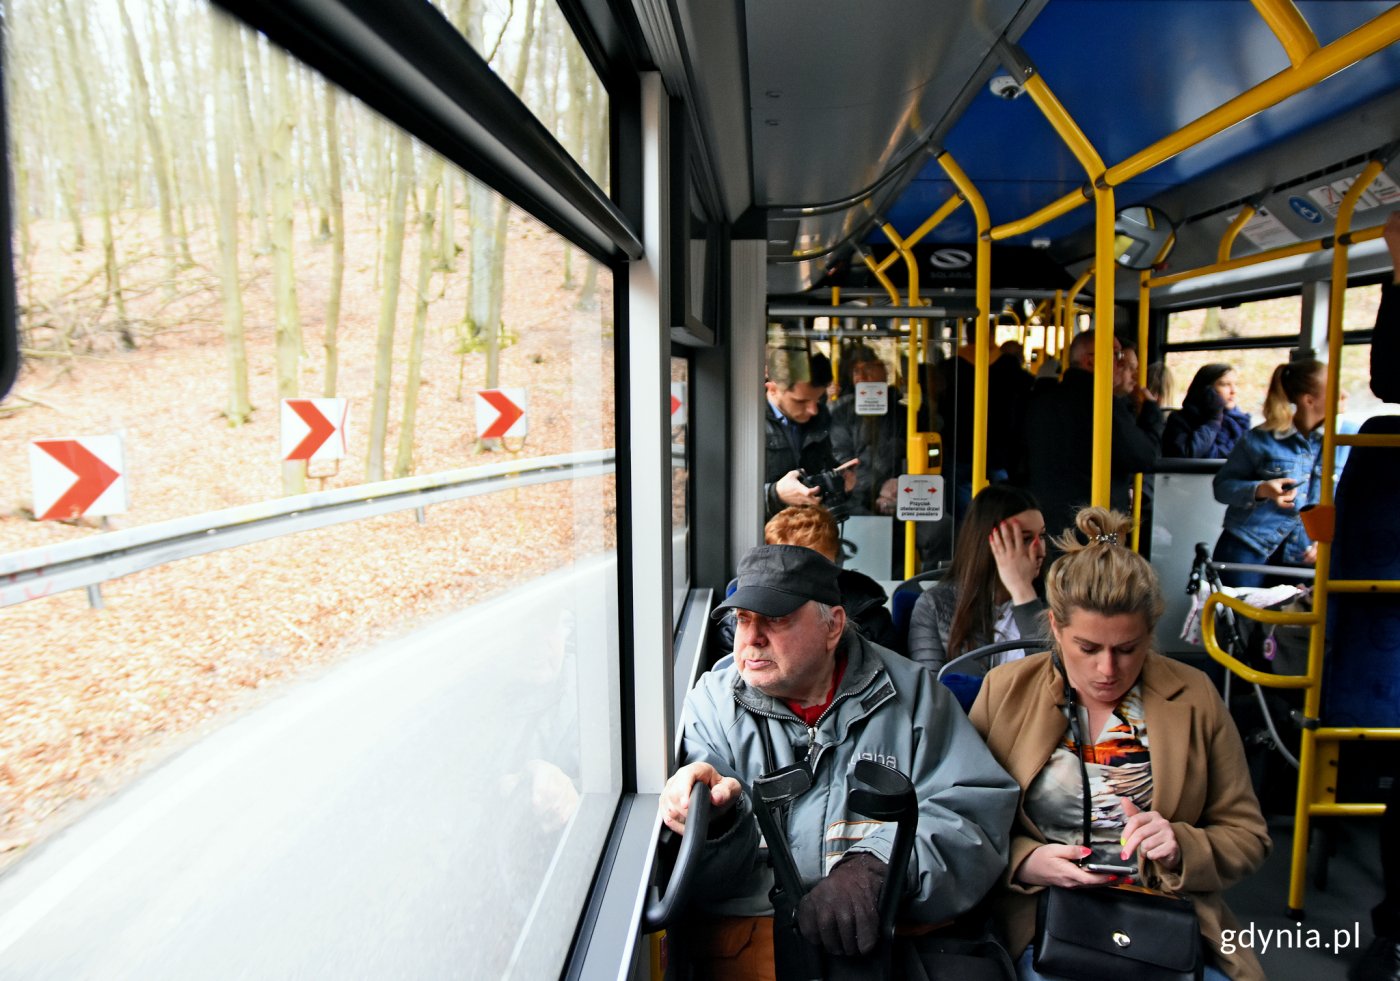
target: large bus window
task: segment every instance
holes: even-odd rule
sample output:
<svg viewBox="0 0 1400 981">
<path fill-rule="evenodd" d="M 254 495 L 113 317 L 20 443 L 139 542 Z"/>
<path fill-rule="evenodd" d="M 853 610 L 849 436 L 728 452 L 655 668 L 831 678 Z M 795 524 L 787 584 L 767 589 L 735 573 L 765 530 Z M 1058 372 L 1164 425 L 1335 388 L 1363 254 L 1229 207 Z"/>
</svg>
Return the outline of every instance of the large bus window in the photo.
<svg viewBox="0 0 1400 981">
<path fill-rule="evenodd" d="M 376 680 L 344 740 L 324 732 L 326 760 L 295 741 L 276 746 L 283 765 L 303 767 L 284 844 L 321 876 L 294 909 L 254 886 L 239 899 L 249 935 L 288 935 L 279 975 L 325 973 L 316 957 L 351 935 L 374 936 L 355 973 L 557 975 L 620 794 L 612 272 L 228 16 L 196 0 L 16 0 L 5 5 L 5 77 L 15 201 L 14 246 L 25 360 L 15 392 L 0 406 L 0 572 L 0 866 L 14 861 L 105 797 L 218 725 L 240 734 L 266 711 L 327 710 L 354 676 Z M 243 811 L 204 816 L 206 840 L 240 842 L 249 879 L 281 862 Z M 395 946 L 451 920 L 450 962 L 402 964 Z M 524 73 L 530 90 L 572 91 L 573 79 L 545 49 Z M 7 964 L 43 963 L 36 932 L 8 939 Z M 55 570 L 74 555 L 81 570 L 109 570 L 87 589 L 68 589 Z M 354 897 L 329 916 L 317 909 L 317 887 Z M 319 842 L 346 841 L 335 867 L 315 866 Z M 566 41 L 548 18 L 535 25 L 537 48 Z M 119 963 L 74 965 L 72 976 L 124 973 Z M 250 786 L 244 803 L 255 815 L 273 789 Z"/>
<path fill-rule="evenodd" d="M 1205 364 L 1221 362 L 1233 365 L 1239 373 L 1239 407 L 1252 415 L 1257 423 L 1262 417 L 1263 400 L 1274 368 L 1289 358 L 1291 350 L 1297 347 L 1302 313 L 1302 297 L 1294 296 L 1241 304 L 1231 308 L 1212 308 L 1170 313 L 1167 337 L 1169 344 L 1214 342 L 1209 350 L 1168 351 L 1165 360 L 1174 382 L 1169 405 L 1178 407 L 1195 372 Z M 1369 416 L 1368 365 L 1358 352 L 1358 344 L 1345 345 L 1341 389 L 1359 398 L 1357 403 L 1348 406 L 1347 413 L 1362 412 Z M 1349 288 L 1347 292 L 1343 324 L 1344 332 L 1368 330 L 1373 326 L 1379 299 L 1379 286 Z M 1263 348 L 1239 348 L 1233 341 L 1261 338 L 1280 338 L 1279 346 Z M 1325 336 L 1318 340 L 1325 347 Z M 1325 358 L 1325 349 L 1317 353 Z"/>
</svg>

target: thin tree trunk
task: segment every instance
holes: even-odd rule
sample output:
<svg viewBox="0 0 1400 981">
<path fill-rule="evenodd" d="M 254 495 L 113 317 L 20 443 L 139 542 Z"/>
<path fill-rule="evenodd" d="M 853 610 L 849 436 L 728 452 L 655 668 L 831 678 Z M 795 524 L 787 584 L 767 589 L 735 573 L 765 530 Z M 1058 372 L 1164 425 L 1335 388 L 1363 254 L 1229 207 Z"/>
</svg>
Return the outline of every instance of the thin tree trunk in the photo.
<svg viewBox="0 0 1400 981">
<path fill-rule="evenodd" d="M 299 395 L 299 376 L 302 341 L 297 299 L 295 262 L 293 250 L 294 230 L 294 211 L 290 151 L 295 120 L 289 104 L 287 72 L 293 67 L 288 59 L 284 64 L 273 63 L 270 67 L 273 118 L 271 122 L 269 151 L 267 157 L 272 184 L 271 207 L 271 226 L 276 318 L 277 378 L 279 399 L 293 398 Z M 283 492 L 289 495 L 305 491 L 306 466 L 304 461 L 284 461 L 282 466 Z"/>
<path fill-rule="evenodd" d="M 378 330 L 366 480 L 371 482 L 384 479 L 384 462 L 392 372 L 393 345 L 401 270 L 406 206 L 409 185 L 412 179 L 412 140 L 402 131 L 397 138 L 397 165 L 387 223 L 384 253 L 384 272 Z"/>
<path fill-rule="evenodd" d="M 266 143 L 260 122 L 267 118 L 268 110 L 258 52 L 262 42 L 259 36 L 250 32 L 240 32 L 241 46 L 239 63 L 240 77 L 244 92 L 240 104 L 240 119 L 244 132 L 242 146 L 259 148 L 247 165 L 248 173 L 256 178 L 256 188 L 251 195 L 254 250 L 255 254 L 267 254 L 272 251 L 270 210 L 271 188 L 270 165 L 267 159 Z"/>
<path fill-rule="evenodd" d="M 104 141 L 97 124 L 96 109 L 85 72 L 90 59 L 83 59 L 78 40 L 79 24 L 72 18 L 67 0 L 57 0 L 58 11 L 63 22 L 71 67 L 83 110 L 88 137 L 90 158 L 96 173 L 94 184 L 98 191 L 106 290 L 106 295 L 114 304 L 120 332 L 127 347 L 134 347 L 134 341 L 129 332 L 112 224 L 112 191 Z"/>
<path fill-rule="evenodd" d="M 331 268 L 326 309 L 323 341 L 326 357 L 324 392 L 326 397 L 335 397 L 338 377 L 338 332 L 344 271 L 345 247 L 345 224 L 340 157 L 342 153 L 337 121 L 337 98 L 335 85 L 326 84 L 325 129 L 328 170 L 328 185 L 331 255 Z"/>
<path fill-rule="evenodd" d="M 164 141 L 152 110 L 152 95 L 134 29 L 124 0 L 118 0 L 117 6 L 123 26 L 123 36 L 135 93 L 136 108 L 147 135 L 157 190 L 162 249 L 167 269 L 163 292 L 167 299 L 173 298 L 178 274 L 172 206 L 170 169 Z"/>
<path fill-rule="evenodd" d="M 428 173 L 428 185 L 425 191 L 425 201 L 420 220 L 420 236 L 414 319 L 411 338 L 404 398 L 404 405 L 394 477 L 403 477 L 412 472 L 416 413 L 421 376 L 423 343 L 430 300 L 429 293 L 431 277 L 435 264 L 435 211 L 439 186 L 442 182 L 444 170 L 442 158 L 435 155 Z"/>
<path fill-rule="evenodd" d="M 222 12 L 215 12 L 211 19 L 216 77 L 217 113 L 214 129 L 218 186 L 218 210 L 217 233 L 220 261 L 219 265 L 223 298 L 225 344 L 229 378 L 229 399 L 225 414 L 232 426 L 243 424 L 251 415 L 247 375 L 247 361 L 238 255 L 237 187 L 231 129 L 236 114 L 234 61 L 238 24 Z"/>
</svg>

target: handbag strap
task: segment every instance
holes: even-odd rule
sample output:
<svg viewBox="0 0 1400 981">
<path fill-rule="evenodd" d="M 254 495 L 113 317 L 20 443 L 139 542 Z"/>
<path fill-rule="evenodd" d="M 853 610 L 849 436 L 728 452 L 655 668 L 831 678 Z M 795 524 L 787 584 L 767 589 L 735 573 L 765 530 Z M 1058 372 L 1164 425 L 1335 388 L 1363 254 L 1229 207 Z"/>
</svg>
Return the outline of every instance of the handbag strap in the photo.
<svg viewBox="0 0 1400 981">
<path fill-rule="evenodd" d="M 1063 678 L 1072 737 L 1075 745 L 1075 755 L 1079 763 L 1082 780 L 1082 825 L 1083 847 L 1089 848 L 1091 835 L 1091 804 L 1087 766 L 1084 757 L 1084 741 L 1082 736 L 1076 695 L 1057 652 L 1051 652 L 1052 662 Z"/>
<path fill-rule="evenodd" d="M 764 773 L 768 774 L 777 769 L 770 726 L 773 721 L 765 717 L 759 716 L 757 728 L 764 755 Z M 786 836 L 787 830 L 789 805 L 783 805 L 776 816 L 779 827 Z"/>
</svg>

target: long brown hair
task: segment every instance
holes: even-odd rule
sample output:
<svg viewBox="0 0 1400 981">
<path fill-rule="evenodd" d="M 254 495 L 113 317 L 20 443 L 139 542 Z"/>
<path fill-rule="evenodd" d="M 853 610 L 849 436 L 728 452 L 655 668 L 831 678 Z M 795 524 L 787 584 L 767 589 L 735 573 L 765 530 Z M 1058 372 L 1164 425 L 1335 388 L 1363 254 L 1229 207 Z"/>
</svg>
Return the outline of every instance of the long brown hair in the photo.
<svg viewBox="0 0 1400 981">
<path fill-rule="evenodd" d="M 1121 513 L 1098 507 L 1088 507 L 1077 512 L 1075 523 L 1086 542 L 1081 542 L 1072 529 L 1054 541 L 1062 553 L 1045 575 L 1046 605 L 1059 625 L 1068 623 L 1073 611 L 1078 609 L 1106 616 L 1137 614 L 1143 617 L 1150 638 L 1165 608 L 1165 601 L 1157 576 L 1147 561 L 1125 545 L 1132 524 L 1131 519 Z"/>
<path fill-rule="evenodd" d="M 1294 412 L 1292 407 L 1303 394 L 1321 396 L 1325 381 L 1319 381 L 1319 377 L 1325 370 L 1325 365 L 1316 359 L 1301 359 L 1280 364 L 1273 372 L 1263 406 L 1265 420 L 1261 427 L 1275 433 L 1283 433 L 1293 425 Z"/>
<path fill-rule="evenodd" d="M 955 607 L 950 625 L 947 649 L 949 658 L 955 657 L 970 649 L 969 639 L 974 637 L 991 638 L 996 591 L 1001 583 L 988 541 L 993 529 L 1004 520 L 1028 510 L 1040 510 L 1039 504 L 1029 492 L 1008 485 L 994 484 L 986 487 L 976 496 L 965 516 L 955 544 L 953 562 L 943 582 L 952 582 L 956 589 Z"/>
</svg>

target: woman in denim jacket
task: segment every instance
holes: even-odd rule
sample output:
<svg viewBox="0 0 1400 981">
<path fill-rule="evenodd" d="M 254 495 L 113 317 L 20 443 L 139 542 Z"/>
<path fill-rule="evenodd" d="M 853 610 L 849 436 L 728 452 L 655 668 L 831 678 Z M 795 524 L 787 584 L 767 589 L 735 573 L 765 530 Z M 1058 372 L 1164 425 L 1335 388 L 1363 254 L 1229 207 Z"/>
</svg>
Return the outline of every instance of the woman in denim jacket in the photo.
<svg viewBox="0 0 1400 981">
<path fill-rule="evenodd" d="M 1264 404 L 1265 423 L 1248 432 L 1235 446 L 1213 482 L 1215 498 L 1228 506 L 1222 532 L 1212 555 L 1216 561 L 1259 564 L 1312 564 L 1317 550 L 1304 531 L 1298 510 L 1319 499 L 1324 408 L 1325 367 L 1320 361 L 1309 359 L 1287 362 L 1274 370 Z M 1227 586 L 1262 586 L 1264 574 L 1235 572 L 1221 575 Z"/>
</svg>

